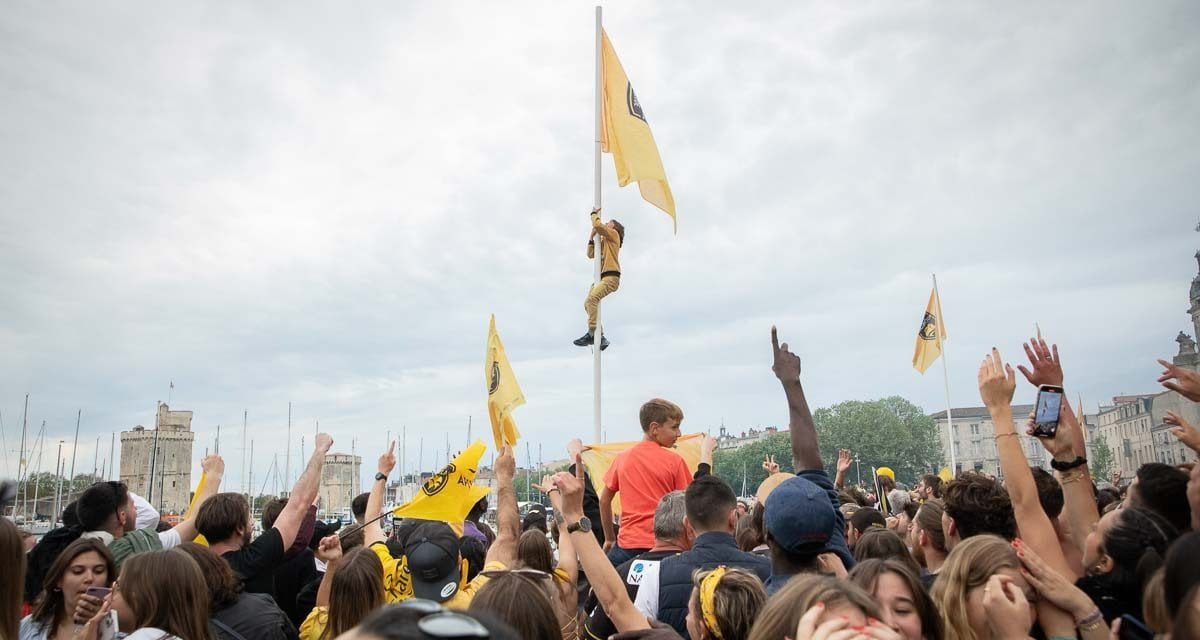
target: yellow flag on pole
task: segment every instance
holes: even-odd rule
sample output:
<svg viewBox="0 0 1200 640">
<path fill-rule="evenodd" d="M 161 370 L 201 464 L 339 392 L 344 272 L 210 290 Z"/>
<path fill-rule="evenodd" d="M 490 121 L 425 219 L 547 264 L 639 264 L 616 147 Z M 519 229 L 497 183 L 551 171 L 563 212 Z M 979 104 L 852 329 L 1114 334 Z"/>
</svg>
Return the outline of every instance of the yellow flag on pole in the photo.
<svg viewBox="0 0 1200 640">
<path fill-rule="evenodd" d="M 184 516 L 185 520 L 195 515 L 195 511 L 199 506 L 197 499 L 205 487 L 207 480 L 206 473 L 202 471 L 198 484 Z M 193 541 L 203 546 L 209 546 L 205 537 L 201 534 L 197 534 L 196 538 Z"/>
<path fill-rule="evenodd" d="M 471 446 L 457 455 L 452 462 L 425 482 L 413 500 L 393 510 L 393 515 L 398 517 L 423 519 L 455 523 L 462 523 L 470 509 L 478 499 L 474 483 L 481 457 L 486 449 L 486 445 L 478 439 Z M 476 496 L 474 500 L 470 500 L 471 496 Z"/>
<path fill-rule="evenodd" d="M 605 31 L 602 38 L 602 67 L 603 79 L 601 149 L 613 155 L 619 186 L 623 187 L 632 181 L 637 181 L 642 198 L 670 215 L 677 229 L 675 205 L 658 150 L 643 110 Z"/>
<path fill-rule="evenodd" d="M 913 367 L 923 374 L 942 353 L 942 343 L 947 337 L 939 299 L 935 288 L 931 293 L 916 339 L 915 350 L 913 358 Z"/>
<path fill-rule="evenodd" d="M 496 330 L 494 314 L 490 321 L 485 360 L 485 382 L 488 392 L 488 407 L 490 420 L 497 450 L 506 444 L 515 446 L 520 435 L 510 413 L 517 407 L 525 404 L 525 399 L 509 363 L 501 340 Z"/>
</svg>

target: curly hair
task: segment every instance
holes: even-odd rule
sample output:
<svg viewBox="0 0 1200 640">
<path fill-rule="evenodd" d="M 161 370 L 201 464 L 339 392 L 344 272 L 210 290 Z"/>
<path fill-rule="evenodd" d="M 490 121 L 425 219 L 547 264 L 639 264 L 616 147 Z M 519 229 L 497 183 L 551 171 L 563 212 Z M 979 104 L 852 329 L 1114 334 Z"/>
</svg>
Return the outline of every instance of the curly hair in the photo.
<svg viewBox="0 0 1200 640">
<path fill-rule="evenodd" d="M 968 472 L 959 475 L 943 489 L 943 507 L 946 514 L 954 520 L 960 540 L 982 534 L 992 534 L 1011 541 L 1016 537 L 1016 522 L 1011 500 L 1006 490 L 996 481 L 981 474 Z"/>
</svg>

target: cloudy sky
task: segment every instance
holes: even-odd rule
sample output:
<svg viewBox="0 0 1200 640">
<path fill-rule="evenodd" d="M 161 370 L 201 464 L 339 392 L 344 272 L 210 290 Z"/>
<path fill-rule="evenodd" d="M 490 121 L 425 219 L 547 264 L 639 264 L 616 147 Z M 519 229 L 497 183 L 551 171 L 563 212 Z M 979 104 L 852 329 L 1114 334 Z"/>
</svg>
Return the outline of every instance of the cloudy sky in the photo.
<svg viewBox="0 0 1200 640">
<path fill-rule="evenodd" d="M 299 438 L 320 422 L 346 453 L 355 441 L 368 477 L 388 431 L 408 430 L 407 467 L 416 466 L 422 436 L 426 469 L 450 436 L 453 448 L 487 431 L 482 361 L 489 313 L 494 313 L 528 403 L 515 414 L 535 459 L 560 457 L 567 438 L 591 434 L 591 353 L 569 343 L 585 329 L 581 304 L 592 274 L 583 253 L 592 191 L 594 14 L 590 3 L 122 3 L 15 2 L 0 13 L 0 400 L 7 476 L 14 473 L 24 395 L 29 392 L 31 432 L 46 420 L 47 470 L 57 439 L 71 439 L 77 409 L 83 410 L 78 467 L 90 470 L 97 436 L 105 458 L 110 433 L 152 422 L 156 400 L 194 411 L 197 460 L 221 423 L 230 478 L 240 478 L 240 426 L 246 409 L 260 479 L 276 453 L 284 460 L 287 402 L 294 403 L 293 476 L 299 471 Z M 614 346 L 604 354 L 604 420 L 608 440 L 638 438 L 637 408 L 648 397 L 665 396 L 684 406 L 686 431 L 786 422 L 786 407 L 769 368 L 771 323 L 804 359 L 804 380 L 813 406 L 900 394 L 932 412 L 945 408 L 940 365 L 922 377 L 911 368 L 913 340 L 936 271 L 947 320 L 951 399 L 955 406 L 979 405 L 974 368 L 992 344 L 1014 359 L 1036 323 L 1062 347 L 1070 393 L 1092 407 L 1117 393 L 1154 391 L 1155 357 L 1174 355 L 1200 244 L 1200 3 L 1184 2 L 1009 3 L 608 3 L 604 21 L 654 130 L 678 205 L 679 232 L 631 187 L 619 190 L 605 157 L 604 208 L 627 226 L 622 288 L 603 308 Z"/>
</svg>

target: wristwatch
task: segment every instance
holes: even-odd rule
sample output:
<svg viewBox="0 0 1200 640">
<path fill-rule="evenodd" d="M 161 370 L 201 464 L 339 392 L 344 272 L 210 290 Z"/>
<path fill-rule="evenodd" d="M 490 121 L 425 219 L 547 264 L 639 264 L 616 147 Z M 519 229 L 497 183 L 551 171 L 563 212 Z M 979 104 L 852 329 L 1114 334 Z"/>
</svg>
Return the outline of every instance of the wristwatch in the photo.
<svg viewBox="0 0 1200 640">
<path fill-rule="evenodd" d="M 387 480 L 388 476 L 388 475 L 381 472 L 377 472 L 375 476 L 375 481 Z"/>
<path fill-rule="evenodd" d="M 568 524 L 567 527 L 567 533 L 573 533 L 579 531 L 587 533 L 591 533 L 591 523 L 589 518 L 583 515 L 576 523 Z"/>
</svg>

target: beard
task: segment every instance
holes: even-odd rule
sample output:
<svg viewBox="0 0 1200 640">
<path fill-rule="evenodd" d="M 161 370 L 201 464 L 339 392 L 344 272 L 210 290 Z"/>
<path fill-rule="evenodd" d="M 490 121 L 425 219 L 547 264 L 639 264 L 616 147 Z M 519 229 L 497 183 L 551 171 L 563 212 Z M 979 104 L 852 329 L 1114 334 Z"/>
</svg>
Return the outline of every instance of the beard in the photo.
<svg viewBox="0 0 1200 640">
<path fill-rule="evenodd" d="M 242 536 L 242 547 L 248 546 L 252 541 L 253 528 L 249 528 L 245 530 Z"/>
<path fill-rule="evenodd" d="M 923 549 L 919 544 L 911 549 L 911 554 L 921 567 L 928 569 L 927 565 L 926 560 Z"/>
</svg>

